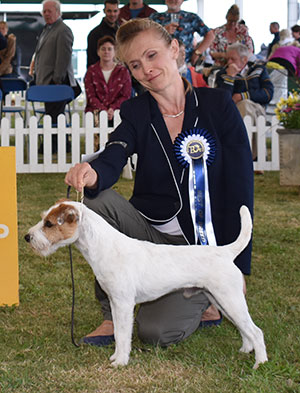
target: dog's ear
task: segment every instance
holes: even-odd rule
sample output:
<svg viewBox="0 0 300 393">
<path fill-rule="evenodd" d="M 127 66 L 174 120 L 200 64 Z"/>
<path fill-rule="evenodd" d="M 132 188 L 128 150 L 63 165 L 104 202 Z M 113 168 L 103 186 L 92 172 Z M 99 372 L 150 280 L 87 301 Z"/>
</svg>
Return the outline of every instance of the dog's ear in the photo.
<svg viewBox="0 0 300 393">
<path fill-rule="evenodd" d="M 79 215 L 78 211 L 74 207 L 65 205 L 67 206 L 66 207 L 64 210 L 63 215 L 63 221 L 69 223 L 69 224 L 74 223 L 79 221 Z"/>
</svg>

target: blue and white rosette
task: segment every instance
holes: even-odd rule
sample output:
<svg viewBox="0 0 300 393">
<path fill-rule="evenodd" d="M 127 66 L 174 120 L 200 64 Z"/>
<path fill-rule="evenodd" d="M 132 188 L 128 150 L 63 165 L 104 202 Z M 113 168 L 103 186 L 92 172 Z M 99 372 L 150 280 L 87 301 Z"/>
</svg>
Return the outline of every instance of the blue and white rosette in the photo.
<svg viewBox="0 0 300 393">
<path fill-rule="evenodd" d="M 189 192 L 191 215 L 194 224 L 195 236 L 195 243 L 199 241 L 201 245 L 216 245 L 216 241 L 212 222 L 208 181 L 207 166 L 211 164 L 215 158 L 216 146 L 214 138 L 210 135 L 208 131 L 204 129 L 192 129 L 192 130 L 181 132 L 175 140 L 174 145 L 175 154 L 180 164 L 189 169 Z"/>
</svg>

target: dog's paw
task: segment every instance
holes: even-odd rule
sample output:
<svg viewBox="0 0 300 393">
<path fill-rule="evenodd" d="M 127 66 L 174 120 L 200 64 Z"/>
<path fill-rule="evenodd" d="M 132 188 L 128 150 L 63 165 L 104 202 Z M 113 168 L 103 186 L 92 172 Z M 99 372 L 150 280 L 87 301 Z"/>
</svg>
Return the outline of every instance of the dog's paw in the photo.
<svg viewBox="0 0 300 393">
<path fill-rule="evenodd" d="M 128 363 L 129 358 L 128 360 L 128 358 L 124 359 L 123 357 L 119 357 L 113 361 L 111 362 L 113 363 L 111 363 L 113 367 L 124 366 L 126 366 Z"/>
<path fill-rule="evenodd" d="M 117 355 L 115 351 L 114 354 L 110 356 L 110 361 L 113 362 L 117 357 Z"/>
<path fill-rule="evenodd" d="M 258 360 L 257 359 L 253 367 L 254 370 L 258 369 L 259 365 L 264 363 L 268 361 L 268 359 L 266 356 L 265 358 Z"/>
<path fill-rule="evenodd" d="M 113 366 L 115 367 L 120 366 L 124 366 L 128 364 L 129 359 L 129 355 L 125 353 L 118 354 L 116 350 L 113 355 L 110 357 L 110 361 L 111 361 Z"/>
<path fill-rule="evenodd" d="M 249 342 L 245 343 L 245 341 L 239 351 L 243 353 L 250 353 L 254 349 L 252 344 Z"/>
</svg>

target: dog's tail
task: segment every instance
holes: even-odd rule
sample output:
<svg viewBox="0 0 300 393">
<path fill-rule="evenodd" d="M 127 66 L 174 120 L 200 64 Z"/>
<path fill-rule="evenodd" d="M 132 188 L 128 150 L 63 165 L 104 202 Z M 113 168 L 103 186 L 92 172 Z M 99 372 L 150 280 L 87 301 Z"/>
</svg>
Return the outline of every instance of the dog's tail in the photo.
<svg viewBox="0 0 300 393">
<path fill-rule="evenodd" d="M 241 226 L 241 230 L 239 235 L 237 239 L 232 243 L 228 245 L 228 246 L 233 254 L 234 258 L 235 258 L 245 249 L 249 242 L 251 238 L 252 230 L 252 220 L 250 212 L 248 208 L 244 205 L 240 207 Z"/>
</svg>

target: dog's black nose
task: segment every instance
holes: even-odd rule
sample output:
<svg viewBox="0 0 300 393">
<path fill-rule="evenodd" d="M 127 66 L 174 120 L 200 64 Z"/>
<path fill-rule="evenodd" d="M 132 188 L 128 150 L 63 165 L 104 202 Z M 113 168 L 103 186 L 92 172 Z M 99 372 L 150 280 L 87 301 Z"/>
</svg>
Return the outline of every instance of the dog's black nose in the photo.
<svg viewBox="0 0 300 393">
<path fill-rule="evenodd" d="M 30 234 L 26 234 L 24 237 L 25 241 L 29 243 L 30 243 L 31 238 Z"/>
</svg>

